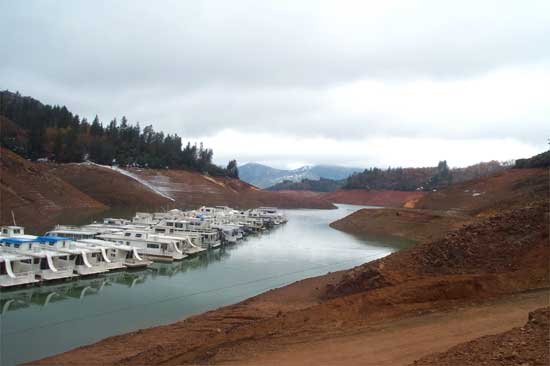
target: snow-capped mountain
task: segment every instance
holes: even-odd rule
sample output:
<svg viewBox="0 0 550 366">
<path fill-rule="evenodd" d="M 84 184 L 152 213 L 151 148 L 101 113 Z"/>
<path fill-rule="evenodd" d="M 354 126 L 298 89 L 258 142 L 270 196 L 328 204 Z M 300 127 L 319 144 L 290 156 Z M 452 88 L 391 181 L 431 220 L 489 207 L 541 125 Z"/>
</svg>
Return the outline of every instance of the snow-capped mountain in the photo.
<svg viewBox="0 0 550 366">
<path fill-rule="evenodd" d="M 248 163 L 239 167 L 239 173 L 240 179 L 261 188 L 267 188 L 286 180 L 298 182 L 305 178 L 315 180 L 322 178 L 333 179 L 337 180 L 344 179 L 355 172 L 363 171 L 363 169 L 337 166 L 325 165 L 304 166 L 293 170 L 286 170 L 273 168 L 268 166 L 256 163 Z"/>
</svg>

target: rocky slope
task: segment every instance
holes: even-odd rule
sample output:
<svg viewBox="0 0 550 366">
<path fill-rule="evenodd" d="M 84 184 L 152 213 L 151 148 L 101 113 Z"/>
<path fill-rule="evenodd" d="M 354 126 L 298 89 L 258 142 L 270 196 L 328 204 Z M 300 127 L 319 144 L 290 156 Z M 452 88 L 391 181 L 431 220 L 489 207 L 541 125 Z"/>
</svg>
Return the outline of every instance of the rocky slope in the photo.
<svg viewBox="0 0 550 366">
<path fill-rule="evenodd" d="M 550 306 L 536 310 L 530 313 L 527 323 L 523 326 L 499 334 L 482 337 L 453 347 L 447 351 L 428 356 L 414 362 L 413 366 L 475 366 L 479 365 L 496 366 L 509 366 L 520 365 L 545 366 L 550 364 Z"/>
</svg>

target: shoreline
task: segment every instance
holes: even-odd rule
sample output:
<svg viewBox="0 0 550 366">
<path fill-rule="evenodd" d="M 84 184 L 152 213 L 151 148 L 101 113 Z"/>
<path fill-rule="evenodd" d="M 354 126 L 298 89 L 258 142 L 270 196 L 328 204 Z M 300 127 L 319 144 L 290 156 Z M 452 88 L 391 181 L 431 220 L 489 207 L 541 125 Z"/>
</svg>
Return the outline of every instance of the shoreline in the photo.
<svg viewBox="0 0 550 366">
<path fill-rule="evenodd" d="M 63 365 L 98 364 L 128 365 L 141 364 L 162 364 L 241 363 L 272 352 L 278 352 L 298 344 L 310 344 L 323 335 L 330 338 L 336 330 L 349 334 L 361 331 L 361 327 L 378 322 L 385 323 L 400 318 L 470 307 L 485 301 L 502 301 L 526 291 L 547 292 L 549 280 L 545 265 L 549 254 L 544 226 L 531 227 L 528 231 L 520 223 L 541 221 L 547 210 L 547 205 L 539 204 L 529 208 L 512 210 L 466 227 L 457 235 L 451 234 L 435 242 L 418 244 L 410 248 L 354 268 L 307 279 L 266 292 L 238 303 L 187 318 L 165 326 L 149 328 L 113 337 L 29 364 L 59 364 Z M 522 249 L 509 245 L 501 238 L 511 236 L 526 243 Z M 438 267 L 437 258 L 446 258 L 452 266 Z M 475 243 L 491 241 L 490 247 L 481 247 Z M 517 232 L 509 233 L 510 226 L 517 227 Z M 477 233 L 473 238 L 467 233 Z"/>
</svg>

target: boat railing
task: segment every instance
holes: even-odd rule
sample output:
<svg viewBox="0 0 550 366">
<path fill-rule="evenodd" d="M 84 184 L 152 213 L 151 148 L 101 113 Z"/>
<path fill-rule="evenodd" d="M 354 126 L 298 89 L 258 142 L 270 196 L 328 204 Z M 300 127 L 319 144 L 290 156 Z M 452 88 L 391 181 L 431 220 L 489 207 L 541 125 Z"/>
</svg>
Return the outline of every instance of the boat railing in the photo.
<svg viewBox="0 0 550 366">
<path fill-rule="evenodd" d="M 14 276 L 17 278 L 21 278 L 34 276 L 35 274 L 35 272 L 33 271 L 23 271 L 21 272 L 13 272 Z"/>
</svg>

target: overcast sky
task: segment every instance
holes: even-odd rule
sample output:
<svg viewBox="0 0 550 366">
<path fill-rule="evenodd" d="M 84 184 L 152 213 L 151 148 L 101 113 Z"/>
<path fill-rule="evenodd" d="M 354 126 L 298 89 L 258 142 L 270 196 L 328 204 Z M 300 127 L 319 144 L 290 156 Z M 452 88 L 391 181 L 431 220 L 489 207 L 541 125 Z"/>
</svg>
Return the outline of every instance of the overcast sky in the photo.
<svg viewBox="0 0 550 366">
<path fill-rule="evenodd" d="M 446 158 L 451 166 L 462 166 L 492 159 L 505 160 L 529 156 L 545 150 L 550 132 L 550 1 L 304 1 L 158 1 L 0 0 L 0 88 L 30 95 L 46 103 L 65 105 L 72 111 L 90 119 L 97 113 L 103 122 L 126 114 L 129 120 L 182 136 L 184 140 L 201 141 L 213 149 L 216 162 L 225 164 L 229 159 L 263 162 L 278 167 L 296 167 L 302 164 L 326 163 L 353 166 L 428 166 Z"/>
</svg>

